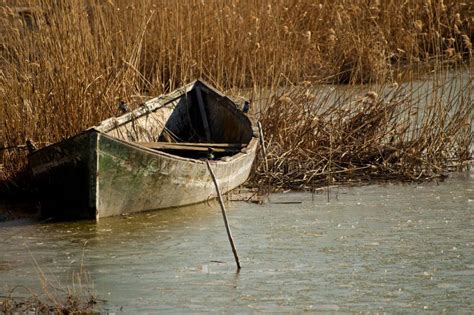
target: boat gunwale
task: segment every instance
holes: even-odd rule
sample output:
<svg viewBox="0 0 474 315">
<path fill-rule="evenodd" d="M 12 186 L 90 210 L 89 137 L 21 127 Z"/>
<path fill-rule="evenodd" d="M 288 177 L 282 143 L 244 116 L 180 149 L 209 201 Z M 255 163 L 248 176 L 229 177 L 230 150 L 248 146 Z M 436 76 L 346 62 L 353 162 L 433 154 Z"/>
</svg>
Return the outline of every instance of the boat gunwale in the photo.
<svg viewBox="0 0 474 315">
<path fill-rule="evenodd" d="M 111 117 L 101 121 L 98 125 L 90 127 L 74 135 L 39 149 L 29 154 L 29 158 L 46 151 L 48 151 L 57 147 L 61 147 L 65 143 L 88 133 L 95 132 L 101 136 L 105 136 L 109 138 L 142 150 L 147 152 L 183 160 L 204 163 L 198 159 L 187 158 L 164 152 L 145 147 L 136 143 L 108 135 L 107 132 L 112 130 L 133 120 L 149 114 L 169 104 L 192 90 L 196 84 L 200 84 L 220 96 L 227 99 L 235 104 L 234 100 L 212 86 L 202 79 L 197 79 L 177 89 L 170 93 L 158 96 L 147 101 L 141 106 L 129 112 L 117 117 Z M 222 163 L 230 163 L 241 155 L 247 154 L 241 151 L 233 155 L 226 161 L 218 160 L 212 160 L 213 164 L 216 161 Z M 253 135 L 245 150 L 251 150 L 252 141 L 254 141 L 256 148 L 257 142 L 256 137 Z M 251 119 L 242 113 L 249 121 L 252 129 L 255 127 Z"/>
<path fill-rule="evenodd" d="M 41 153 L 44 151 L 48 151 L 57 147 L 62 147 L 64 143 L 66 143 L 74 139 L 92 132 L 101 133 L 101 132 L 93 127 L 91 127 L 76 134 L 72 136 L 51 144 L 44 147 L 40 148 L 37 150 L 28 154 L 28 157 L 32 157 Z"/>
<path fill-rule="evenodd" d="M 101 132 L 106 133 L 127 123 L 143 116 L 145 116 L 155 111 L 164 107 L 182 97 L 194 89 L 197 84 L 200 84 L 207 89 L 220 96 L 227 99 L 236 105 L 236 101 L 224 94 L 202 79 L 197 79 L 167 94 L 164 94 L 153 98 L 145 102 L 137 108 L 118 117 L 111 117 L 102 121 L 97 125 L 88 129 L 95 129 Z"/>
<path fill-rule="evenodd" d="M 197 81 L 195 81 L 167 94 L 158 96 L 147 101 L 143 104 L 137 108 L 120 116 L 116 117 L 111 117 L 106 119 L 102 121 L 97 125 L 89 128 L 90 129 L 95 129 L 103 133 L 107 133 L 114 129 L 126 124 L 129 122 L 147 115 L 155 111 L 164 107 L 182 97 L 187 93 L 191 91 Z"/>
</svg>

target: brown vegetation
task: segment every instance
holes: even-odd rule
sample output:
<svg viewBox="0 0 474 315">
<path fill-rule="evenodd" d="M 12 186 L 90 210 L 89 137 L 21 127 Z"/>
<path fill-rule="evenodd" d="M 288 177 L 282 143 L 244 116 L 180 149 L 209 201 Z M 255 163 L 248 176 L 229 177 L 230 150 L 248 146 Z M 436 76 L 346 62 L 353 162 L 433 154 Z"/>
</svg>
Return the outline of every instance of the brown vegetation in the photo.
<svg viewBox="0 0 474 315">
<path fill-rule="evenodd" d="M 473 118 L 472 113 L 472 79 L 468 79 L 466 74 L 466 78 L 446 77 L 438 78 L 432 77 L 430 81 L 421 81 L 403 85 L 379 86 L 377 92 L 369 91 L 359 96 L 355 95 L 353 89 L 310 88 L 298 85 L 283 94 L 275 94 L 271 96 L 261 121 L 265 127 L 267 150 L 266 163 L 259 161 L 253 183 L 283 189 L 298 189 L 311 190 L 317 187 L 342 183 L 346 184 L 363 181 L 390 180 L 416 181 L 445 176 L 449 171 L 468 169 L 471 156 L 470 147 L 472 140 L 471 131 Z"/>
<path fill-rule="evenodd" d="M 11 189 L 25 184 L 16 176 L 25 165 L 26 150 L 22 147 L 29 138 L 41 146 L 69 136 L 117 112 L 117 104 L 121 99 L 134 107 L 149 95 L 158 95 L 201 76 L 221 89 L 247 89 L 257 99 L 259 90 L 264 89 L 272 102 L 260 115 L 269 140 L 269 153 L 280 157 L 278 162 L 271 157 L 272 183 L 297 180 L 288 186 L 301 188 L 321 181 L 308 180 L 312 173 L 321 175 L 345 170 L 354 176 L 367 169 L 366 175 L 418 177 L 423 167 L 428 169 L 422 174 L 440 173 L 445 160 L 431 157 L 431 153 L 448 147 L 459 158 L 465 158 L 467 129 L 465 121 L 470 114 L 469 106 L 460 106 L 458 115 L 447 115 L 454 103 L 466 102 L 467 89 L 445 101 L 435 103 L 416 133 L 405 128 L 405 120 L 396 121 L 416 105 L 414 100 L 376 98 L 367 112 L 354 107 L 342 111 L 341 101 L 332 103 L 332 98 L 310 101 L 306 94 L 307 88 L 293 88 L 291 84 L 354 83 L 392 82 L 406 79 L 405 74 L 428 69 L 437 71 L 451 65 L 469 62 L 472 52 L 474 5 L 453 0 L 398 1 L 392 0 L 355 1 L 299 0 L 257 1 L 243 0 L 219 1 L 114 0 L 16 1 L 0 3 L 0 147 L 15 147 L 0 151 L 0 178 Z M 307 112 L 308 103 L 321 102 L 315 109 L 329 107 L 322 112 Z M 367 165 L 381 157 L 384 162 L 373 169 Z M 297 163 L 305 164 L 304 173 L 293 172 Z M 429 123 L 445 122 L 433 129 Z M 395 168 L 402 159 L 404 168 Z M 289 98 L 292 106 L 283 104 Z M 461 121 L 463 128 L 454 127 Z M 343 177 L 330 175 L 336 180 Z"/>
<path fill-rule="evenodd" d="M 59 281 L 54 281 L 50 276 L 49 278 L 38 264 L 34 257 L 32 257 L 40 282 L 42 290 L 39 294 L 29 288 L 22 286 L 17 286 L 12 289 L 9 295 L 0 300 L 0 312 L 7 314 L 29 313 L 38 314 L 93 314 L 97 301 L 89 275 L 83 266 L 84 250 L 83 251 L 79 270 L 72 272 L 71 280 L 71 284 L 67 286 L 62 285 Z"/>
</svg>

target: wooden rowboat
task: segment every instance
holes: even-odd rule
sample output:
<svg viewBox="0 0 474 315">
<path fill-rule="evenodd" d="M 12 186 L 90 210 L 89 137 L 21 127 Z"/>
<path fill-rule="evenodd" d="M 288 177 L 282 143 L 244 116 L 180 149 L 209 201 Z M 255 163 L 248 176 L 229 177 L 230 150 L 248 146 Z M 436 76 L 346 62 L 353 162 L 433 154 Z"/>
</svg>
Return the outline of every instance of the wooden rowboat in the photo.
<svg viewBox="0 0 474 315">
<path fill-rule="evenodd" d="M 236 103 L 203 81 L 197 80 L 169 94 L 152 99 L 135 110 L 118 117 L 110 118 L 91 128 L 66 140 L 43 148 L 30 154 L 29 162 L 38 187 L 42 216 L 64 219 L 95 219 L 127 213 L 180 206 L 201 202 L 217 196 L 206 163 L 209 159 L 222 192 L 226 192 L 244 183 L 248 177 L 254 160 L 258 141 L 256 132 L 249 118 L 238 108 Z"/>
</svg>

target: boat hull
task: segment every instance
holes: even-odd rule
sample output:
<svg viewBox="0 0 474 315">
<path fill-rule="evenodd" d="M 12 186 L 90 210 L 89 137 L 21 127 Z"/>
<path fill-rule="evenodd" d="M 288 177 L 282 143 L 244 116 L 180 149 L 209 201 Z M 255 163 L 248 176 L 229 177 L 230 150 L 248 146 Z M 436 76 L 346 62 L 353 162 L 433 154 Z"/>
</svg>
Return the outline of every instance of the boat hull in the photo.
<svg viewBox="0 0 474 315">
<path fill-rule="evenodd" d="M 52 217 L 60 219 L 87 219 L 96 218 L 97 214 L 96 186 L 97 164 L 97 156 L 96 152 L 98 136 L 98 132 L 90 130 L 56 144 L 42 149 L 29 156 L 29 164 L 34 177 L 42 216 L 46 218 Z"/>
<path fill-rule="evenodd" d="M 187 205 L 204 201 L 217 196 L 213 182 L 206 164 L 206 160 L 187 159 L 162 152 L 158 152 L 100 134 L 97 153 L 98 159 L 97 193 L 97 217 L 104 217 L 154 209 L 160 209 Z M 257 141 L 252 141 L 244 151 L 237 154 L 228 161 L 214 160 L 210 161 L 222 192 L 226 192 L 244 183 L 249 175 L 256 151 Z"/>
<path fill-rule="evenodd" d="M 30 156 L 30 166 L 37 181 L 42 216 L 63 219 L 96 219 L 129 213 L 187 205 L 202 202 L 217 196 L 213 182 L 206 164 L 206 160 L 189 159 L 157 151 L 115 138 L 92 129 L 84 133 L 50 147 L 44 149 Z M 258 139 L 254 138 L 245 149 L 226 160 L 210 160 L 222 193 L 224 193 L 244 183 L 249 175 L 256 152 Z"/>
<path fill-rule="evenodd" d="M 250 119 L 239 110 L 237 103 L 201 80 L 197 80 L 168 94 L 151 99 L 134 110 L 117 117 L 109 118 L 73 137 L 43 148 L 29 155 L 30 166 L 37 183 L 42 216 L 63 219 L 91 219 L 149 210 L 181 206 L 201 202 L 217 196 L 206 162 L 209 157 L 221 191 L 224 193 L 244 183 L 248 177 L 255 157 L 258 140 Z"/>
</svg>

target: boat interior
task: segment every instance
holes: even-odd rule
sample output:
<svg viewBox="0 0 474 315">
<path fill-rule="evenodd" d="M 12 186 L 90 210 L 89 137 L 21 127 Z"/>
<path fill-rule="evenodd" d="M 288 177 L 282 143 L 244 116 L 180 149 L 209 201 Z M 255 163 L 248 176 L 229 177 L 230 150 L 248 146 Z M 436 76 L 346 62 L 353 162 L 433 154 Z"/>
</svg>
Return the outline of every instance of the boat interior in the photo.
<svg viewBox="0 0 474 315">
<path fill-rule="evenodd" d="M 109 135 L 156 150 L 184 157 L 197 159 L 202 158 L 217 159 L 236 154 L 248 145 L 253 135 L 252 126 L 249 119 L 237 106 L 231 99 L 218 93 L 197 81 L 192 88 L 175 98 L 170 99 L 167 103 L 153 111 L 139 117 L 135 117 L 108 132 Z"/>
</svg>

